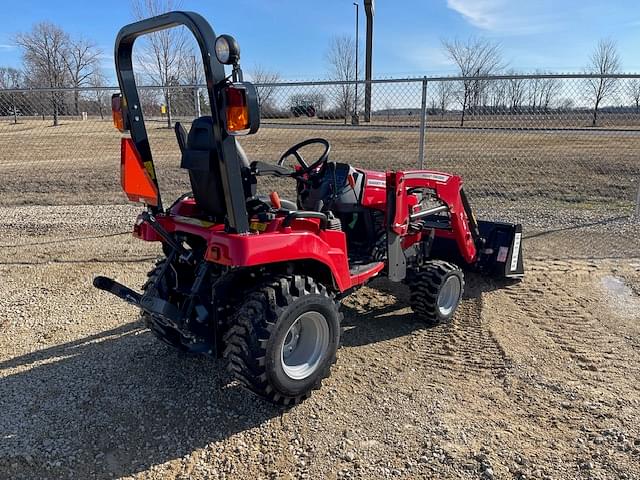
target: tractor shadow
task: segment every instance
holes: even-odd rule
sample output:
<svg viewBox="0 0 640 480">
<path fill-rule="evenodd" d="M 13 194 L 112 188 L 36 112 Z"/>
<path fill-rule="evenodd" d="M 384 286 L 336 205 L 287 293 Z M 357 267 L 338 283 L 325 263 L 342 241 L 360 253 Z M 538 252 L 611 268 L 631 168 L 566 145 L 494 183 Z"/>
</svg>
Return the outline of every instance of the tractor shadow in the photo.
<svg viewBox="0 0 640 480">
<path fill-rule="evenodd" d="M 342 323 L 343 331 L 340 345 L 348 347 L 361 346 L 381 342 L 408 335 L 417 330 L 439 328 L 435 326 L 427 326 L 421 321 L 415 317 L 409 306 L 409 290 L 407 286 L 401 283 L 392 282 L 385 278 L 377 278 L 368 285 L 375 293 L 358 302 L 355 306 L 348 300 L 343 303 L 342 310 L 345 316 Z M 465 289 L 462 302 L 481 298 L 484 293 L 500 289 L 512 284 L 512 280 L 504 280 L 492 279 L 473 272 L 465 272 Z M 380 303 L 374 300 L 379 296 L 384 296 L 386 301 L 384 305 L 368 308 L 367 302 Z M 363 295 L 359 291 L 352 295 Z"/>
<path fill-rule="evenodd" d="M 177 354 L 162 344 L 136 322 L 75 341 L 48 348 L 0 362 L 0 369 L 6 376 L 0 379 L 0 466 L 3 478 L 109 478 L 133 475 L 156 465 L 180 458 L 208 445 L 257 426 L 281 414 L 282 410 L 262 401 L 228 380 L 222 361 Z"/>
</svg>

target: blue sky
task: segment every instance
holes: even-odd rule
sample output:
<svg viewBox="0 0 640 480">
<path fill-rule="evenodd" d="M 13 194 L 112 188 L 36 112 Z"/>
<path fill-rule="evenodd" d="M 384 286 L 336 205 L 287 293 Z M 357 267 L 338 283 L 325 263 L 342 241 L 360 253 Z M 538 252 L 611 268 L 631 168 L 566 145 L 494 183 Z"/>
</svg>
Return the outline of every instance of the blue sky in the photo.
<svg viewBox="0 0 640 480">
<path fill-rule="evenodd" d="M 449 74 L 456 72 L 443 53 L 440 42 L 444 38 L 488 37 L 500 43 L 506 60 L 513 69 L 528 72 L 538 69 L 561 72 L 574 72 L 582 70 L 592 49 L 600 38 L 611 37 L 617 41 L 624 71 L 640 72 L 640 10 L 636 1 L 628 0 L 534 0 L 376 0 L 374 55 L 374 72 L 377 77 Z M 325 55 L 329 38 L 335 34 L 352 34 L 354 30 L 354 8 L 351 0 L 183 0 L 183 9 L 197 11 L 208 19 L 217 33 L 230 33 L 238 39 L 242 49 L 242 63 L 246 70 L 259 63 L 289 79 L 322 79 L 327 69 Z M 75 36 L 91 37 L 104 51 L 104 71 L 112 77 L 112 44 L 118 29 L 132 20 L 131 0 L 90 1 L 76 0 L 42 1 L 22 0 L 3 3 L 3 20 L 0 24 L 0 66 L 20 66 L 20 52 L 11 43 L 16 32 L 28 30 L 34 22 L 46 20 L 56 23 Z M 364 39 L 364 12 L 361 8 L 361 39 Z"/>
</svg>

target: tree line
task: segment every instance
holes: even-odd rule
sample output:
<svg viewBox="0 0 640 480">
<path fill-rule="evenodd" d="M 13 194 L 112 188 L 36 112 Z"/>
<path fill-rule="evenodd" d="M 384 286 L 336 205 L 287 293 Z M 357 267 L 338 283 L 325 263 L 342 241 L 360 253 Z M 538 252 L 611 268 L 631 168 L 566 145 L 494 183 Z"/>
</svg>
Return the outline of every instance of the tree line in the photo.
<svg viewBox="0 0 640 480">
<path fill-rule="evenodd" d="M 442 47 L 447 57 L 456 68 L 456 76 L 461 77 L 460 81 L 439 81 L 430 83 L 429 98 L 429 112 L 443 115 L 452 109 L 460 113 L 459 124 L 463 126 L 468 115 L 499 113 L 548 113 L 553 109 L 570 110 L 582 105 L 590 105 L 592 114 L 591 124 L 596 127 L 599 114 L 605 101 L 623 97 L 634 106 L 636 112 L 640 114 L 640 79 L 626 80 L 621 88 L 618 80 L 609 76 L 620 73 L 621 63 L 616 43 L 610 39 L 602 39 L 593 50 L 584 69 L 584 73 L 603 76 L 599 78 L 589 78 L 575 85 L 579 90 L 567 95 L 561 79 L 543 77 L 550 72 L 536 71 L 537 78 L 520 78 L 517 71 L 509 67 L 504 58 L 500 44 L 481 38 L 470 38 L 465 40 L 442 40 Z M 343 118 L 345 123 L 352 114 L 361 109 L 364 101 L 361 88 L 357 95 L 353 84 L 339 84 L 323 92 L 313 91 L 291 94 L 286 104 L 291 107 L 308 101 L 320 106 L 334 118 Z M 325 56 L 329 80 L 353 82 L 356 78 L 355 39 L 344 35 L 331 37 Z M 275 106 L 276 86 L 262 87 L 263 104 L 269 114 L 278 115 L 287 114 Z M 279 74 L 262 70 L 256 81 L 278 79 Z M 511 76 L 515 78 L 487 79 L 480 78 L 495 75 Z M 383 111 L 389 113 L 393 108 L 388 104 Z M 412 111 L 411 108 L 394 109 Z M 364 71 L 360 64 L 358 71 Z"/>
<path fill-rule="evenodd" d="M 35 115 L 46 111 L 53 116 L 53 125 L 57 126 L 61 115 L 80 115 L 82 103 L 88 101 L 97 106 L 102 117 L 108 95 L 97 87 L 105 87 L 107 82 L 102 66 L 103 52 L 93 41 L 83 38 L 75 38 L 58 25 L 50 22 L 37 22 L 29 32 L 18 33 L 13 40 L 22 53 L 22 68 L 0 67 L 0 89 L 45 89 L 49 91 L 29 95 L 19 92 L 6 93 L 0 92 L 0 114 L 24 114 Z M 169 125 L 171 125 L 171 104 L 174 99 L 171 87 L 186 84 L 193 85 L 202 83 L 204 79 L 200 56 L 188 40 L 185 29 L 181 27 L 152 33 L 144 38 L 136 52 L 135 60 L 141 71 L 137 79 L 139 84 L 152 84 L 162 87 L 163 102 L 167 107 Z M 180 8 L 181 2 L 173 0 L 132 0 L 133 17 L 138 20 Z M 189 102 L 194 106 L 197 93 L 189 92 L 185 100 L 185 92 L 179 92 L 179 103 Z M 141 101 L 156 104 L 156 93 L 147 91 L 141 94 Z M 96 89 L 83 96 L 81 87 L 92 87 Z"/>
<path fill-rule="evenodd" d="M 9 104 L 13 114 L 17 115 L 18 110 L 23 111 L 37 108 L 43 112 L 46 108 L 45 104 L 50 103 L 50 110 L 53 115 L 54 125 L 58 125 L 59 115 L 71 113 L 78 115 L 80 106 L 80 94 L 78 90 L 71 92 L 71 103 L 64 92 L 52 89 L 70 88 L 75 89 L 87 86 L 104 86 L 105 78 L 100 65 L 101 50 L 91 41 L 84 38 L 73 38 L 59 26 L 49 22 L 39 22 L 34 25 L 30 31 L 17 34 L 14 42 L 22 51 L 23 67 L 19 69 L 8 67 L 0 67 L 0 89 L 35 88 L 51 89 L 34 103 L 23 94 L 13 94 L 11 99 L 0 99 L 4 105 Z"/>
<path fill-rule="evenodd" d="M 472 38 L 466 41 L 454 40 L 441 42 L 448 57 L 456 66 L 459 72 L 459 76 L 464 77 L 461 88 L 456 89 L 455 84 L 443 82 L 439 84 L 436 97 L 442 111 L 452 98 L 458 102 L 461 108 L 460 125 L 464 125 L 465 115 L 479 109 L 483 111 L 514 112 L 548 111 L 553 104 L 565 109 L 573 107 L 573 97 L 558 98 L 562 94 L 560 81 L 555 78 L 534 78 L 530 79 L 516 78 L 490 81 L 474 78 L 500 74 L 517 75 L 513 69 L 506 69 L 501 50 L 500 45 L 485 39 Z M 583 73 L 598 75 L 602 77 L 586 79 L 582 96 L 592 107 L 592 126 L 596 126 L 599 113 L 604 101 L 611 99 L 617 93 L 618 79 L 610 77 L 621 72 L 621 62 L 616 43 L 611 39 L 604 39 L 599 41 L 589 58 Z M 630 81 L 624 94 L 632 99 L 637 111 L 640 105 L 640 81 L 636 79 Z"/>
<path fill-rule="evenodd" d="M 58 125 L 60 115 L 79 115 L 84 101 L 97 105 L 102 116 L 108 100 L 107 92 L 97 88 L 83 96 L 78 89 L 82 87 L 103 87 L 106 81 L 101 62 L 104 53 L 94 42 L 85 38 L 74 38 L 59 26 L 49 22 L 38 22 L 30 31 L 17 34 L 14 40 L 22 52 L 22 68 L 0 67 L 0 89 L 32 88 L 51 89 L 45 93 L 38 93 L 36 102 L 33 95 L 0 93 L 0 114 L 16 116 L 18 111 L 33 115 L 47 111 L 53 114 L 53 125 Z M 478 77 L 501 74 L 516 75 L 504 60 L 500 45 L 487 39 L 470 38 L 466 40 L 442 40 L 442 48 L 463 80 L 436 82 L 429 92 L 430 111 L 443 114 L 452 108 L 460 112 L 460 126 L 464 125 L 466 117 L 478 113 L 498 113 L 547 112 L 553 107 L 573 108 L 571 97 L 562 97 L 562 85 L 558 79 L 548 78 L 485 80 Z M 141 92 L 142 105 L 159 109 L 159 102 L 165 105 L 167 125 L 171 128 L 173 115 L 199 111 L 201 103 L 206 106 L 207 98 L 196 89 L 176 89 L 171 87 L 202 84 L 205 80 L 199 53 L 184 27 L 151 33 L 145 37 L 136 53 L 136 62 L 140 68 L 139 82 L 159 86 L 159 90 Z M 583 71 L 605 76 L 586 80 L 582 97 L 591 104 L 593 127 L 597 124 L 602 105 L 617 92 L 618 80 L 606 76 L 620 72 L 620 58 L 614 40 L 600 40 Z M 314 91 L 290 95 L 287 107 L 293 111 L 300 105 L 312 104 L 319 109 L 346 120 L 361 109 L 363 101 L 362 88 L 357 94 L 354 84 L 341 84 L 324 92 Z M 355 38 L 348 36 L 336 36 L 331 38 L 326 51 L 325 60 L 329 79 L 339 81 L 356 81 L 356 70 Z M 261 65 L 257 65 L 247 73 L 257 85 L 262 109 L 267 116 L 287 114 L 278 105 L 276 83 L 281 79 L 280 74 Z M 134 19 L 142 19 L 180 8 L 181 0 L 131 0 Z M 640 80 L 625 82 L 625 94 L 640 112 Z"/>
</svg>

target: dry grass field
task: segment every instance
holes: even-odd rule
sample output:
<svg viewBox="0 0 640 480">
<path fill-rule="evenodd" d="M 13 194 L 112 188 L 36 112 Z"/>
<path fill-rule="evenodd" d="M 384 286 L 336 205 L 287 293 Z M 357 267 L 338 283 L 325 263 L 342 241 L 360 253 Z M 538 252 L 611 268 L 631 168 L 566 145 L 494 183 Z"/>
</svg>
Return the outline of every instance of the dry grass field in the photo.
<svg viewBox="0 0 640 480">
<path fill-rule="evenodd" d="M 461 174 L 479 217 L 523 223 L 529 233 L 569 237 L 572 249 L 561 250 L 565 255 L 602 257 L 640 254 L 636 240 L 637 222 L 632 221 L 640 177 L 640 132 L 599 129 L 589 131 L 440 129 L 434 128 L 426 132 L 425 167 Z M 17 126 L 5 121 L 0 124 L 0 205 L 93 205 L 120 204 L 126 202 L 119 188 L 119 135 L 108 121 L 63 119 L 60 127 L 51 127 L 49 122 L 24 119 Z M 275 162 L 283 151 L 294 143 L 316 135 L 326 136 L 332 143 L 332 159 L 371 169 L 415 169 L 418 157 L 419 130 L 413 129 L 341 128 L 324 124 L 324 130 L 316 126 L 267 124 L 256 135 L 242 138 L 241 142 L 251 159 Z M 186 172 L 179 168 L 179 154 L 174 135 L 161 121 L 149 121 L 148 129 L 165 203 L 189 189 Z M 262 177 L 262 191 L 277 189 L 285 196 L 293 196 L 293 182 Z M 575 245 L 576 232 L 581 241 Z"/>
<path fill-rule="evenodd" d="M 379 280 L 345 299 L 342 344 L 331 378 L 304 404 L 284 413 L 241 390 L 225 373 L 223 362 L 177 355 L 155 340 L 137 319 L 135 310 L 91 286 L 92 278 L 101 273 L 138 288 L 161 249 L 128 236 L 138 206 L 126 205 L 119 187 L 119 135 L 108 122 L 63 120 L 60 128 L 27 119 L 16 125 L 0 121 L 0 474 L 0 478 L 297 479 L 389 478 L 496 479 L 640 479 L 640 252 L 638 220 L 631 218 L 640 176 L 640 134 L 612 131 L 427 130 L 426 166 L 462 174 L 480 216 L 525 223 L 526 276 L 522 283 L 506 284 L 468 274 L 464 302 L 450 325 L 427 329 L 408 310 L 406 290 Z M 286 128 L 270 126 L 242 142 L 251 158 L 274 162 L 291 143 L 320 134 L 332 141 L 332 159 L 378 169 L 414 167 L 418 152 L 418 130 L 393 131 Z M 151 121 L 149 129 L 163 190 L 169 198 L 188 189 L 172 132 Z M 286 192 L 290 186 L 274 182 L 264 186 Z"/>
</svg>

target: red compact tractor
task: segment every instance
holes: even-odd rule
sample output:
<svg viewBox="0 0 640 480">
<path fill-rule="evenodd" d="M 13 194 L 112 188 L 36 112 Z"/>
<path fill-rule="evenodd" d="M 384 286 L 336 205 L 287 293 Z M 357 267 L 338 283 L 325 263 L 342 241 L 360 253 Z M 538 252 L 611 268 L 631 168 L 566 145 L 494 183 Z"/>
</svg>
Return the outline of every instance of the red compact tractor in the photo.
<svg viewBox="0 0 640 480">
<path fill-rule="evenodd" d="M 464 284 L 462 268 L 494 276 L 519 278 L 523 273 L 520 225 L 476 221 L 462 187 L 460 176 L 427 170 L 374 172 L 330 160 L 330 143 L 319 137 L 291 146 L 276 164 L 248 160 L 235 137 L 259 130 L 259 109 L 255 86 L 242 80 L 237 42 L 228 35 L 217 36 L 201 16 L 188 12 L 173 12 L 125 26 L 118 34 L 115 50 L 117 74 L 122 93 L 112 99 L 114 124 L 129 135 L 121 139 L 121 171 L 123 188 L 129 199 L 147 205 L 135 223 L 133 235 L 145 241 L 161 242 L 164 256 L 150 273 L 141 294 L 105 277 L 97 277 L 93 284 L 139 307 L 144 324 L 161 340 L 179 351 L 223 356 L 236 379 L 257 394 L 277 404 L 292 405 L 307 397 L 328 376 L 340 341 L 340 300 L 378 275 L 410 286 L 410 303 L 415 315 L 431 325 L 450 320 L 461 300 Z M 132 67 L 132 50 L 135 39 L 143 34 L 184 24 L 195 35 L 201 50 L 212 116 L 195 118 L 188 133 L 176 123 L 176 138 L 181 151 L 181 165 L 189 174 L 192 189 L 166 208 L 162 202 Z M 274 192 L 267 198 L 255 194 L 259 176 L 290 177 L 297 187 L 296 202 L 282 199 Z M 300 151 L 312 143 L 322 146 L 323 154 L 309 163 Z M 290 156 L 298 162 L 294 169 L 284 166 Z M 225 74 L 225 65 L 232 65 L 231 75 Z"/>
</svg>

